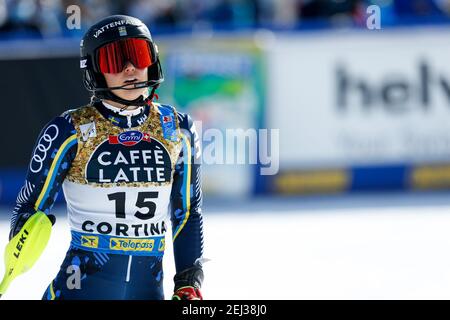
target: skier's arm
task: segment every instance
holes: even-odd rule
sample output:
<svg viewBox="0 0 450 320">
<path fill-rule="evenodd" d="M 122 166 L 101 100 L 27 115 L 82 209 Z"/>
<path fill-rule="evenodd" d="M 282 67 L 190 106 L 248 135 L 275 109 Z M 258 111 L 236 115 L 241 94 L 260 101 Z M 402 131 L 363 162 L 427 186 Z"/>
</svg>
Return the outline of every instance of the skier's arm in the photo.
<svg viewBox="0 0 450 320">
<path fill-rule="evenodd" d="M 202 197 L 200 169 L 200 146 L 197 134 L 191 118 L 187 115 L 179 113 L 178 118 L 182 134 L 183 146 L 175 170 L 171 196 L 171 217 L 173 233 L 173 243 L 176 267 L 175 284 L 175 293 L 173 298 L 178 299 L 189 298 L 193 299 L 197 298 L 201 298 L 200 289 L 203 279 L 203 273 L 200 261 L 203 253 L 203 240 L 202 217 L 201 207 L 202 201 Z"/>
<path fill-rule="evenodd" d="M 48 213 L 52 207 L 65 177 L 77 152 L 77 143 L 76 132 L 71 121 L 70 115 L 66 114 L 56 118 L 51 121 L 44 127 L 36 141 L 28 168 L 25 182 L 18 195 L 11 219 L 11 228 L 9 239 L 11 239 L 17 234 L 28 219 L 38 211 L 45 212 L 54 224 L 54 217 Z"/>
</svg>

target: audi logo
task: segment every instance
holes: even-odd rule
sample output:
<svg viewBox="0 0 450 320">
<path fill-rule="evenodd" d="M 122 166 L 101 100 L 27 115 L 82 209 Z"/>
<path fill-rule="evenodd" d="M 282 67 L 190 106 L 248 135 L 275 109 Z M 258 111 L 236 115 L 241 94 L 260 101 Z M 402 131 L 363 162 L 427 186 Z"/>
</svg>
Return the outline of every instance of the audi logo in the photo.
<svg viewBox="0 0 450 320">
<path fill-rule="evenodd" d="M 39 140 L 37 146 L 34 151 L 30 165 L 31 172 L 36 173 L 41 170 L 43 166 L 43 162 L 47 155 L 47 151 L 49 150 L 51 146 L 53 141 L 58 137 L 59 131 L 58 127 L 54 123 L 46 129 L 44 133 Z"/>
</svg>

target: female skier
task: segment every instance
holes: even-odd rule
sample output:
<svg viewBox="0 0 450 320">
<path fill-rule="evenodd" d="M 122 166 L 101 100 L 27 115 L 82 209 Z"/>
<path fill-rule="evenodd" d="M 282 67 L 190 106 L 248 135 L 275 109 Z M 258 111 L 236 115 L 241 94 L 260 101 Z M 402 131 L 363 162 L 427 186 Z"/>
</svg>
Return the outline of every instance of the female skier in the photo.
<svg viewBox="0 0 450 320">
<path fill-rule="evenodd" d="M 116 15 L 103 19 L 88 30 L 81 41 L 80 65 L 85 86 L 92 94 L 91 104 L 65 112 L 48 123 L 41 132 L 34 148 L 25 183 L 18 196 L 11 223 L 10 239 L 20 232 L 26 221 L 37 212 L 45 212 L 53 224 L 55 219 L 49 212 L 62 185 L 64 191 L 72 237 L 70 247 L 58 273 L 45 292 L 42 299 L 164 299 L 162 260 L 165 246 L 167 226 L 166 218 L 170 213 L 176 269 L 173 299 L 202 299 L 200 288 L 203 280 L 202 261 L 203 239 L 201 207 L 202 197 L 199 160 L 200 149 L 193 122 L 188 115 L 176 111 L 174 107 L 153 102 L 155 91 L 163 80 L 157 49 L 145 24 L 132 16 Z"/>
</svg>

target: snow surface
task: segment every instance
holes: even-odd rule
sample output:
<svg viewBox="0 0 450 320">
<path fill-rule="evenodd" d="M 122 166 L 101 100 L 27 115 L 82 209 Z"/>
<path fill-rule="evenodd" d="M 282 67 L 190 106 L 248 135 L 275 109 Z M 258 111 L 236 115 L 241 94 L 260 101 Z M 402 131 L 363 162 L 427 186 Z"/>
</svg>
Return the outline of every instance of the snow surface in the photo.
<svg viewBox="0 0 450 320">
<path fill-rule="evenodd" d="M 438 201 L 422 201 L 414 199 L 414 195 L 409 197 L 410 201 L 380 205 L 384 197 L 361 201 L 357 199 L 345 200 L 347 204 L 359 203 L 364 205 L 344 205 L 338 200 L 320 205 L 321 199 L 314 200 L 311 205 L 293 202 L 278 211 L 276 205 L 262 205 L 258 207 L 226 208 L 204 213 L 205 249 L 204 257 L 211 260 L 204 265 L 205 279 L 202 292 L 206 299 L 450 299 L 450 204 L 450 195 L 445 195 Z M 13 282 L 3 299 L 40 299 L 46 288 L 58 271 L 70 242 L 70 234 L 67 219 L 63 215 L 58 217 L 48 247 L 34 267 Z M 164 261 L 165 275 L 164 281 L 166 298 L 170 298 L 173 286 L 174 264 L 171 244 L 168 240 Z M 10 223 L 6 220 L 0 220 L 0 249 L 6 246 Z M 3 275 L 4 265 L 0 263 L 0 271 Z"/>
</svg>

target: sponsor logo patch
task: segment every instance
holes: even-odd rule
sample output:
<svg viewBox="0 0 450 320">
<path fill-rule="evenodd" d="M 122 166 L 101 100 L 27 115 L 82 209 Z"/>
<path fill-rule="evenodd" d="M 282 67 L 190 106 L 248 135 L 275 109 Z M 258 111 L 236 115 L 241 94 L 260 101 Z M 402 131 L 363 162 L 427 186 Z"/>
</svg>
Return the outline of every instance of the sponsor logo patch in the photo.
<svg viewBox="0 0 450 320">
<path fill-rule="evenodd" d="M 118 28 L 119 34 L 121 36 L 126 36 L 127 34 L 126 27 L 124 26 L 122 26 Z"/>
<path fill-rule="evenodd" d="M 37 145 L 34 151 L 30 164 L 30 168 L 31 172 L 36 173 L 40 171 L 43 168 L 44 162 L 47 158 L 47 152 L 51 153 L 52 148 L 52 144 L 57 138 L 59 134 L 59 129 L 57 125 L 53 124 L 49 126 L 44 132 L 39 140 Z"/>
<path fill-rule="evenodd" d="M 177 141 L 177 137 L 176 122 L 175 122 L 173 113 L 171 111 L 167 111 L 163 109 L 161 109 L 162 115 L 161 113 L 160 119 L 163 131 L 163 135 L 165 139 L 172 141 Z"/>
<path fill-rule="evenodd" d="M 140 132 L 141 131 L 127 131 L 117 135 L 110 135 L 109 138 L 109 144 L 120 144 L 126 146 L 131 146 L 135 145 L 141 141 L 145 141 L 150 142 L 150 138 L 149 134 Z"/>
<path fill-rule="evenodd" d="M 131 239 L 115 238 L 111 238 L 110 241 L 110 249 L 112 250 L 131 251 L 152 251 L 154 247 L 154 244 L 155 240 L 153 239 Z"/>
<path fill-rule="evenodd" d="M 88 139 L 89 138 L 96 137 L 96 127 L 94 122 L 93 122 L 81 125 L 80 126 L 80 130 L 82 137 L 83 141 L 87 141 Z"/>
<path fill-rule="evenodd" d="M 158 250 L 159 251 L 161 252 L 165 250 L 165 239 L 163 239 L 165 238 L 161 239 Z"/>
<path fill-rule="evenodd" d="M 82 235 L 81 238 L 81 245 L 85 247 L 92 248 L 98 248 L 98 236 L 88 236 Z"/>
<path fill-rule="evenodd" d="M 163 123 L 165 124 L 171 122 L 172 122 L 172 117 L 170 116 L 163 116 Z"/>
<path fill-rule="evenodd" d="M 115 21 L 107 24 L 99 28 L 98 29 L 94 34 L 94 37 L 98 39 L 99 35 L 108 30 L 111 29 L 118 27 L 124 27 L 124 25 L 139 25 L 134 22 L 135 21 L 127 20 L 122 20 L 118 21 Z M 120 36 L 121 34 L 120 33 L 120 29 L 119 32 Z"/>
<path fill-rule="evenodd" d="M 137 131 L 129 131 L 116 135 L 111 135 L 100 144 L 92 154 L 86 166 L 86 181 L 98 183 L 146 182 L 163 183 L 170 182 L 172 173 L 172 162 L 169 153 L 163 144 L 148 134 Z"/>
</svg>

